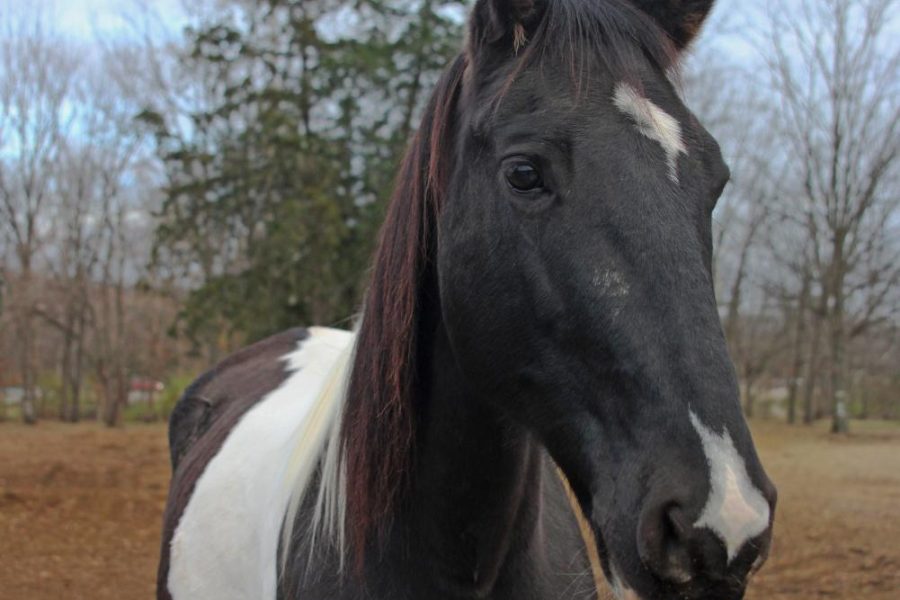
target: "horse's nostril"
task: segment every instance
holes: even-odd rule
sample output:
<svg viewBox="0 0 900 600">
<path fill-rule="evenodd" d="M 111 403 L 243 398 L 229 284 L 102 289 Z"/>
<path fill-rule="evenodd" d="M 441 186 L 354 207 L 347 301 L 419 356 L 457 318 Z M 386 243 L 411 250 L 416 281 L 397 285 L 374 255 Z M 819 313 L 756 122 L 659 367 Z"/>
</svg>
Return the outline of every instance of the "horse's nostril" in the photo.
<svg viewBox="0 0 900 600">
<path fill-rule="evenodd" d="M 694 574 L 694 567 L 689 544 L 692 527 L 681 507 L 674 503 L 668 503 L 646 509 L 640 518 L 638 537 L 638 548 L 640 557 L 646 566 L 659 578 L 676 583 L 684 584 L 690 581 Z"/>
<path fill-rule="evenodd" d="M 735 585 L 745 581 L 748 575 L 761 567 L 768 553 L 769 535 L 764 535 L 743 547 L 740 559 L 729 557 L 724 543 L 714 531 L 704 527 L 695 527 L 689 511 L 674 501 L 645 508 L 640 516 L 637 541 L 639 555 L 644 565 L 656 578 L 684 589 L 691 588 L 698 581 L 712 582 L 717 581 Z M 753 567 L 749 568 L 751 548 L 759 554 L 752 555 Z"/>
<path fill-rule="evenodd" d="M 689 544 L 689 538 L 692 527 L 683 510 L 677 504 L 663 513 L 664 525 L 669 533 L 664 550 L 665 569 L 659 574 L 665 579 L 678 583 L 687 583 L 693 579 L 693 560 L 690 553 Z"/>
</svg>

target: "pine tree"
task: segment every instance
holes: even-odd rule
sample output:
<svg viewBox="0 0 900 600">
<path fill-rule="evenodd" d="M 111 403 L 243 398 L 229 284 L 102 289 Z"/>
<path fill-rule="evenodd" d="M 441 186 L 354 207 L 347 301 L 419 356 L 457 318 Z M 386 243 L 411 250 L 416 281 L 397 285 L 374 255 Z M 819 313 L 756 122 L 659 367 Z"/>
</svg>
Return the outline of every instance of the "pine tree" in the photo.
<svg viewBox="0 0 900 600">
<path fill-rule="evenodd" d="M 369 255 L 392 184 L 394 170 L 429 89 L 460 43 L 463 22 L 452 3 L 375 0 L 356 2 L 329 0 L 270 0 L 263 3 L 233 2 L 217 21 L 188 32 L 189 51 L 182 58 L 182 68 L 204 73 L 205 94 L 214 100 L 203 110 L 184 116 L 187 134 L 174 134 L 173 116 L 147 110 L 142 120 L 154 128 L 168 178 L 156 240 L 156 258 L 199 280 L 181 313 L 181 329 L 193 339 L 215 347 L 243 343 L 296 324 L 333 324 L 343 322 L 356 311 Z"/>
</svg>

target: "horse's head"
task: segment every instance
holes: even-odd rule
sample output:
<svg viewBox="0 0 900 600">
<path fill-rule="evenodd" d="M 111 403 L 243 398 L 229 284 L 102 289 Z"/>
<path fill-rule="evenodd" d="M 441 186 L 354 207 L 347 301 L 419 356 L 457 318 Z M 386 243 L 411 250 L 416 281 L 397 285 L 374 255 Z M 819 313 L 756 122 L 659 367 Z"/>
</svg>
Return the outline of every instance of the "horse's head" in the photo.
<svg viewBox="0 0 900 600">
<path fill-rule="evenodd" d="M 711 275 L 711 212 L 730 175 L 715 141 L 682 102 L 666 75 L 707 16 L 712 0 L 478 0 L 470 25 L 466 67 L 457 108 L 453 168 L 439 220 L 437 269 L 444 322 L 461 368 L 477 390 L 538 435 L 566 474 L 594 528 L 605 570 L 625 598 L 741 598 L 749 573 L 764 560 L 770 540 L 775 491 L 761 467 L 740 409 L 738 387 L 721 329 Z"/>
</svg>

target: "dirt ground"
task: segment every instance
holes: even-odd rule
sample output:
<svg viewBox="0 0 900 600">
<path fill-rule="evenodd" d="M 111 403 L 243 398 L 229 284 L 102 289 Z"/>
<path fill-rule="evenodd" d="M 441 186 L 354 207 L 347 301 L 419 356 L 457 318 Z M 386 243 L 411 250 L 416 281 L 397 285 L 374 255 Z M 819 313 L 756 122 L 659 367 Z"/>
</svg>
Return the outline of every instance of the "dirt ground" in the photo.
<svg viewBox="0 0 900 600">
<path fill-rule="evenodd" d="M 169 475 L 164 426 L 159 425 L 107 430 L 94 425 L 69 426 L 47 422 L 33 428 L 0 423 L 0 599 L 144 599 L 153 597 L 160 522 Z M 853 436 L 833 439 L 821 427 L 811 430 L 758 422 L 753 428 L 763 460 L 780 491 L 775 547 L 769 562 L 750 587 L 749 600 L 839 598 L 857 600 L 897 600 L 900 596 L 900 426 L 857 423 Z"/>
</svg>

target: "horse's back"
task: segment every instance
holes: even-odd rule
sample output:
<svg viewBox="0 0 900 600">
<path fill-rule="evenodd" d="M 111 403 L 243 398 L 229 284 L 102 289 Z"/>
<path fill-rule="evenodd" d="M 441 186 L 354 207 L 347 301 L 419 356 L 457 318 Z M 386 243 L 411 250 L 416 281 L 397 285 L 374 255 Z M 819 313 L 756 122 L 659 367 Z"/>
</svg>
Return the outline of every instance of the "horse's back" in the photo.
<svg viewBox="0 0 900 600">
<path fill-rule="evenodd" d="M 286 505 L 290 492 L 284 480 L 298 432 L 310 413 L 333 361 L 350 345 L 352 333 L 320 328 L 288 330 L 237 352 L 197 379 L 185 392 L 171 414 L 169 436 L 173 475 L 165 514 L 157 596 L 163 600 L 187 598 L 275 598 L 276 558 L 282 515 L 277 512 Z"/>
<path fill-rule="evenodd" d="M 221 433 L 227 433 L 238 418 L 270 391 L 282 383 L 286 375 L 282 358 L 296 349 L 309 335 L 306 329 L 294 328 L 272 336 L 231 354 L 195 380 L 184 392 L 172 411 L 169 421 L 169 445 L 173 471 L 177 470 L 182 458 L 199 438 L 210 429 L 213 424 L 218 424 Z"/>
</svg>

